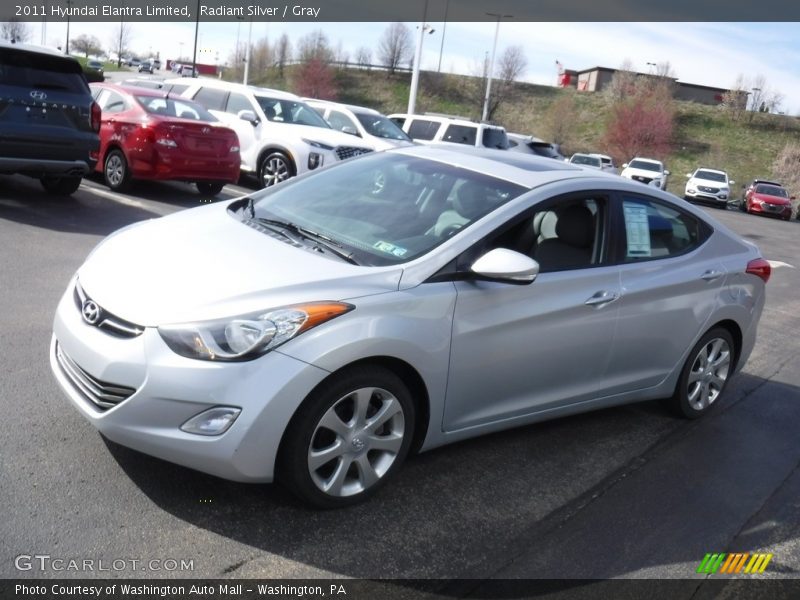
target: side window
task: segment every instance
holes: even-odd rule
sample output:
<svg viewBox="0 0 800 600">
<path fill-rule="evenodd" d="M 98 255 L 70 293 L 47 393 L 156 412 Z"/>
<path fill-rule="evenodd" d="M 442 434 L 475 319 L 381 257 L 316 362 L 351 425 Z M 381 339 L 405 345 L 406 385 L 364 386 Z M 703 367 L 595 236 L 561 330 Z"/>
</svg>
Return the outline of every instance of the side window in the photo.
<svg viewBox="0 0 800 600">
<path fill-rule="evenodd" d="M 698 218 L 655 200 L 625 195 L 622 199 L 622 212 L 625 242 L 623 246 L 622 262 L 634 262 L 673 256 L 685 253 L 699 246 L 707 236 L 706 229 Z"/>
<path fill-rule="evenodd" d="M 209 110 L 223 110 L 226 102 L 228 91 L 218 89 L 211 87 L 203 87 L 198 90 L 193 99 Z"/>
<path fill-rule="evenodd" d="M 604 232 L 609 203 L 605 197 L 589 197 L 571 196 L 546 203 L 532 212 L 528 210 L 524 217 L 516 219 L 501 229 L 497 236 L 490 241 L 486 250 L 499 247 L 506 248 L 528 255 L 539 263 L 541 273 L 586 268 L 605 262 L 607 253 Z"/>
<path fill-rule="evenodd" d="M 119 93 L 109 90 L 104 90 L 98 97 L 98 103 L 103 112 L 108 113 L 116 113 L 124 111 L 128 108 L 124 98 Z"/>
<path fill-rule="evenodd" d="M 254 108 L 248 99 L 242 94 L 231 92 L 227 100 L 227 104 L 224 111 L 231 114 L 237 114 L 243 110 L 249 110 L 255 112 Z"/>
<path fill-rule="evenodd" d="M 436 133 L 440 127 L 440 123 L 433 121 L 421 119 L 414 119 L 411 124 L 408 131 L 408 135 L 413 139 L 426 140 L 431 140 L 435 137 Z"/>
<path fill-rule="evenodd" d="M 403 117 L 393 117 L 389 119 L 398 126 L 398 127 L 402 129 L 405 123 L 406 119 Z"/>
<path fill-rule="evenodd" d="M 168 92 L 173 95 L 180 95 L 188 89 L 189 85 L 178 84 L 174 84 L 169 87 Z"/>
<path fill-rule="evenodd" d="M 343 132 L 346 127 L 357 132 L 358 130 L 355 124 L 346 114 L 336 110 L 332 110 L 327 119 L 332 128 Z"/>
<path fill-rule="evenodd" d="M 476 142 L 477 131 L 477 127 L 450 124 L 448 127 L 443 136 L 442 141 L 462 144 L 474 146 Z"/>
</svg>

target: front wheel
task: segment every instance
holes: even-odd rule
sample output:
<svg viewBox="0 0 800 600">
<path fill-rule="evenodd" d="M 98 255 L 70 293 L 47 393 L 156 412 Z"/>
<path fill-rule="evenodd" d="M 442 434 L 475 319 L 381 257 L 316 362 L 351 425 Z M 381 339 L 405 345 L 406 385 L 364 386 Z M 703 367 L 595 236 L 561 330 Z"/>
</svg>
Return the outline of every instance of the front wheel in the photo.
<svg viewBox="0 0 800 600">
<path fill-rule="evenodd" d="M 259 180 L 262 187 L 270 187 L 288 179 L 294 174 L 294 169 L 290 159 L 286 155 L 279 151 L 275 151 L 266 156 L 262 161 L 259 171 Z"/>
<path fill-rule="evenodd" d="M 42 186 L 48 193 L 56 195 L 70 195 L 79 189 L 81 181 L 81 177 L 58 177 L 54 178 L 50 177 L 45 177 L 40 180 Z"/>
<path fill-rule="evenodd" d="M 321 508 L 336 508 L 351 505 L 364 500 L 377 491 L 398 469 L 407 455 L 413 438 L 415 419 L 414 405 L 409 390 L 396 374 L 382 367 L 368 366 L 350 369 L 335 375 L 309 395 L 290 423 L 285 434 L 279 458 L 278 479 L 304 501 Z"/>
<path fill-rule="evenodd" d="M 746 200 L 742 200 L 739 205 L 739 208 L 741 212 L 748 212 L 747 207 Z"/>
<path fill-rule="evenodd" d="M 197 188 L 199 193 L 204 196 L 215 196 L 221 192 L 225 184 L 218 182 L 196 182 L 195 184 Z"/>
<path fill-rule="evenodd" d="M 722 328 L 714 328 L 704 335 L 691 351 L 682 371 L 674 394 L 671 400 L 672 407 L 679 414 L 690 419 L 696 419 L 707 413 L 714 405 L 723 391 L 734 368 L 734 344 L 730 333 Z"/>
</svg>

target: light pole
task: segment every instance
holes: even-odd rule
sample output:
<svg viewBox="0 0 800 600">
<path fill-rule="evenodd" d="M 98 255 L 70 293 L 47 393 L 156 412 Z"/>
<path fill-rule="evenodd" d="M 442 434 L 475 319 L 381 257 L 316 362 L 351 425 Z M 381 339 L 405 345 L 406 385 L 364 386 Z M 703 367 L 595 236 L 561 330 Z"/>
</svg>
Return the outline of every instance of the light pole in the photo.
<svg viewBox="0 0 800 600">
<path fill-rule="evenodd" d="M 197 57 L 198 34 L 199 32 L 200 0 L 197 0 L 196 13 L 196 24 L 194 40 L 193 56 L 192 65 L 192 76 L 197 77 L 196 57 Z"/>
<path fill-rule="evenodd" d="M 69 48 L 70 26 L 70 17 L 69 10 L 72 4 L 72 0 L 66 0 L 67 8 L 68 9 L 67 16 L 67 24 L 66 37 L 65 50 L 65 54 L 69 55 Z"/>
<path fill-rule="evenodd" d="M 442 34 L 442 38 L 440 48 L 440 52 L 437 70 L 437 72 L 441 72 L 441 67 L 443 52 L 443 48 L 445 39 L 447 19 L 449 7 L 449 0 L 446 0 L 446 4 L 444 18 Z"/>
<path fill-rule="evenodd" d="M 413 67 L 412 76 L 407 113 L 411 115 L 415 113 L 416 97 L 418 88 L 420 72 L 420 67 L 423 41 L 426 30 L 431 35 L 435 30 L 425 23 L 428 3 L 426 0 L 423 17 L 423 21 L 419 27 L 419 34 Z"/>
<path fill-rule="evenodd" d="M 251 55 L 251 47 L 252 27 L 253 21 L 251 16 L 249 26 L 248 35 L 248 39 L 245 56 L 245 60 L 243 80 L 243 84 L 247 85 L 248 81 L 249 71 L 249 67 Z"/>
<path fill-rule="evenodd" d="M 491 87 L 496 50 L 499 32 L 499 27 L 501 19 L 508 18 L 513 18 L 513 15 L 493 13 L 485 13 L 489 16 L 497 17 L 497 21 L 493 47 L 487 80 L 486 92 L 485 96 L 482 117 L 483 122 L 488 118 Z"/>
</svg>

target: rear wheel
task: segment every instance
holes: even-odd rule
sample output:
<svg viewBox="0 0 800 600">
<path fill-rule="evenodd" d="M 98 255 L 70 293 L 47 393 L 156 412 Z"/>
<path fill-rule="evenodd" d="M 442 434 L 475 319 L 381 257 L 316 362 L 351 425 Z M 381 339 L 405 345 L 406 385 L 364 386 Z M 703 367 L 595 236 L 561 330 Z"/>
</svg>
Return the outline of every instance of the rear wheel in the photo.
<svg viewBox="0 0 800 600">
<path fill-rule="evenodd" d="M 115 191 L 121 191 L 125 189 L 129 186 L 131 178 L 127 162 L 123 153 L 116 148 L 107 154 L 104 166 L 104 175 L 105 181 L 109 188 Z"/>
<path fill-rule="evenodd" d="M 40 180 L 43 187 L 48 193 L 58 195 L 69 195 L 78 190 L 82 179 L 79 177 L 59 177 L 55 178 L 51 177 L 45 177 Z"/>
<path fill-rule="evenodd" d="M 275 151 L 263 158 L 259 170 L 259 180 L 262 187 L 270 187 L 288 179 L 294 175 L 294 168 L 289 158 L 283 152 Z"/>
<path fill-rule="evenodd" d="M 746 200 L 745 199 L 741 199 L 743 200 L 739 203 L 739 207 L 740 211 L 744 212 L 748 212 Z"/>
<path fill-rule="evenodd" d="M 708 331 L 692 349 L 682 371 L 674 394 L 671 400 L 672 407 L 678 414 L 691 419 L 699 418 L 708 412 L 714 405 L 723 391 L 734 368 L 734 345 L 730 332 L 719 327 Z"/>
<path fill-rule="evenodd" d="M 321 508 L 337 508 L 360 502 L 376 492 L 398 469 L 408 453 L 414 433 L 415 413 L 410 393 L 399 377 L 389 370 L 374 365 L 350 369 L 333 376 L 309 396 L 293 418 L 285 434 L 279 458 L 278 479 L 304 501 Z"/>
<path fill-rule="evenodd" d="M 225 184 L 218 182 L 196 182 L 195 184 L 200 194 L 206 196 L 215 196 L 221 192 Z"/>
</svg>

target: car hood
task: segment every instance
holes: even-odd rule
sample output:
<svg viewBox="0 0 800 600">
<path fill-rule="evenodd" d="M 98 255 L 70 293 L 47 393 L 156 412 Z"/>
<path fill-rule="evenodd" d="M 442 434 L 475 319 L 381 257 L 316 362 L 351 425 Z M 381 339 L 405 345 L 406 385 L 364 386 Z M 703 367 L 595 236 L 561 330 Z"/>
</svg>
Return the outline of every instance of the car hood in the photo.
<svg viewBox="0 0 800 600">
<path fill-rule="evenodd" d="M 622 172 L 622 176 L 639 176 L 651 178 L 653 179 L 658 178 L 663 178 L 664 176 L 663 172 L 654 171 L 643 169 L 627 167 Z"/>
<path fill-rule="evenodd" d="M 183 211 L 163 218 L 132 225 L 109 236 L 89 256 L 78 272 L 79 281 L 87 295 L 105 310 L 121 318 L 142 326 L 152 326 L 233 316 L 300 302 L 341 300 L 397 290 L 402 270 L 398 267 L 370 267 L 353 265 L 336 258 L 293 246 L 244 224 L 237 215 L 229 213 L 225 203 Z"/>
<path fill-rule="evenodd" d="M 702 185 L 708 187 L 712 187 L 722 189 L 728 189 L 730 184 L 723 182 L 716 181 L 695 177 L 689 178 L 689 183 L 696 185 Z"/>
<path fill-rule="evenodd" d="M 322 127 L 317 127 L 308 125 L 290 124 L 273 122 L 269 125 L 284 129 L 288 134 L 312 141 L 316 141 L 333 147 L 344 146 L 358 147 L 370 150 L 370 146 L 354 136 L 335 130 Z"/>
<path fill-rule="evenodd" d="M 791 200 L 787 198 L 768 194 L 758 193 L 753 193 L 751 198 L 777 205 L 791 205 Z"/>
</svg>

